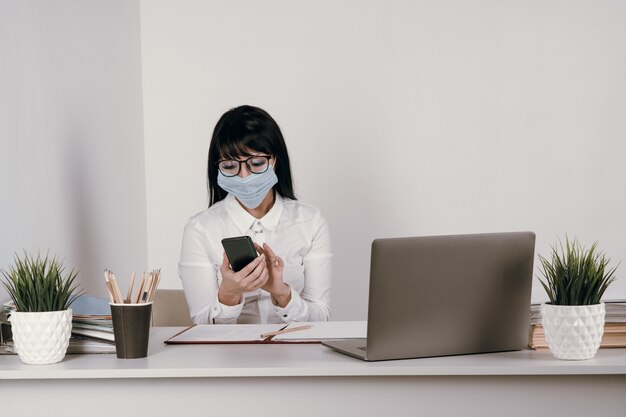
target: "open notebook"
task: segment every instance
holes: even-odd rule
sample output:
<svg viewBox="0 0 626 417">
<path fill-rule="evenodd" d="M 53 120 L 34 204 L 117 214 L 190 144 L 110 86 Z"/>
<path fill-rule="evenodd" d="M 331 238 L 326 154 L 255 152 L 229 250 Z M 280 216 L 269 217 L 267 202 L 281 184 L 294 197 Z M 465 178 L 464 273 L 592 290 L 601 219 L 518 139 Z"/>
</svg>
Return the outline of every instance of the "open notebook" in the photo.
<svg viewBox="0 0 626 417">
<path fill-rule="evenodd" d="M 295 322 L 288 325 L 282 324 L 244 324 L 196 325 L 192 326 L 177 334 L 164 342 L 168 344 L 229 344 L 252 343 L 318 343 L 324 340 L 359 338 L 365 337 L 367 325 L 365 321 L 333 321 L 329 322 Z"/>
</svg>

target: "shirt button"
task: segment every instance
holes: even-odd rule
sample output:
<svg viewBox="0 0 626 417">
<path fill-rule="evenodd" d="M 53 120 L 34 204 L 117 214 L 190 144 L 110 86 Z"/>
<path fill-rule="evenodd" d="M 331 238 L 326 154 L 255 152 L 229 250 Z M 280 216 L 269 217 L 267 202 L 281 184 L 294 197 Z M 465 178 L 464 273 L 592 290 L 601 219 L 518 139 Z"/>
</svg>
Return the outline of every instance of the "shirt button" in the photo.
<svg viewBox="0 0 626 417">
<path fill-rule="evenodd" d="M 284 314 L 283 317 L 286 318 L 289 316 L 286 314 Z"/>
</svg>

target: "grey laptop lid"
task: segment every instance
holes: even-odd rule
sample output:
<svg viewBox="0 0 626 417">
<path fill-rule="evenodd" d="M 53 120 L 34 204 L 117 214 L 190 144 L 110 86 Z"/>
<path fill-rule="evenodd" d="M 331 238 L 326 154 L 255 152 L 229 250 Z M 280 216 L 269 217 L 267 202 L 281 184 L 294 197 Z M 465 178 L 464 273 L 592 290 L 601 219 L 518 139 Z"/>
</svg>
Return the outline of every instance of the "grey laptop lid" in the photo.
<svg viewBox="0 0 626 417">
<path fill-rule="evenodd" d="M 375 239 L 372 244 L 371 259 L 366 360 L 378 360 L 477 353 L 524 349 L 528 340 L 529 310 L 534 256 L 535 234 L 530 232 Z M 361 348 L 347 354 L 365 353 Z M 335 346 L 329 342 L 328 346 L 343 349 L 340 344 Z"/>
</svg>

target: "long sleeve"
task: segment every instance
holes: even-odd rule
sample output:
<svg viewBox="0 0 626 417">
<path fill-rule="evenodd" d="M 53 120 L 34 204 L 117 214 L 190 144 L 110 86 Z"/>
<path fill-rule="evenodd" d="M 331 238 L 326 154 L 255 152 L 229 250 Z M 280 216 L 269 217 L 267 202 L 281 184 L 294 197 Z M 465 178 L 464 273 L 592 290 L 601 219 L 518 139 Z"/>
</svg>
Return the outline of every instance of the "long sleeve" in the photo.
<svg viewBox="0 0 626 417">
<path fill-rule="evenodd" d="M 300 295 L 292 289 L 291 294 L 291 301 L 283 308 L 275 306 L 277 314 L 284 322 L 301 321 L 327 321 L 330 317 L 330 292 L 332 281 L 332 255 L 329 229 L 327 223 L 320 214 L 315 220 L 315 224 L 311 246 L 308 252 L 303 258 L 304 274 L 305 279 L 304 286 Z"/>
<path fill-rule="evenodd" d="M 197 324 L 228 323 L 235 323 L 243 308 L 243 299 L 240 304 L 233 306 L 227 306 L 220 303 L 217 298 L 218 290 L 218 266 L 221 262 L 210 258 L 209 242 L 206 234 L 192 217 L 185 228 L 183 238 L 180 261 L 178 266 L 179 274 L 183 282 L 184 291 L 189 308 L 192 321 Z"/>
</svg>

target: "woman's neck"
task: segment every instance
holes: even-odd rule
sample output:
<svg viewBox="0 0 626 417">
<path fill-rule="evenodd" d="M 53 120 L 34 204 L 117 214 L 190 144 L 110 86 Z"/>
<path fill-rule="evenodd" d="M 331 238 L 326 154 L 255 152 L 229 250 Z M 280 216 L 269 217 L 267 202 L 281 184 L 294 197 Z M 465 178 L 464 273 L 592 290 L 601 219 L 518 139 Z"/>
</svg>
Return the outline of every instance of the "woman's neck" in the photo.
<svg viewBox="0 0 626 417">
<path fill-rule="evenodd" d="M 264 198 L 259 206 L 253 209 L 249 208 L 242 204 L 238 201 L 241 206 L 250 214 L 257 219 L 260 219 L 266 215 L 273 206 L 275 201 L 275 192 L 272 188 Z"/>
</svg>

